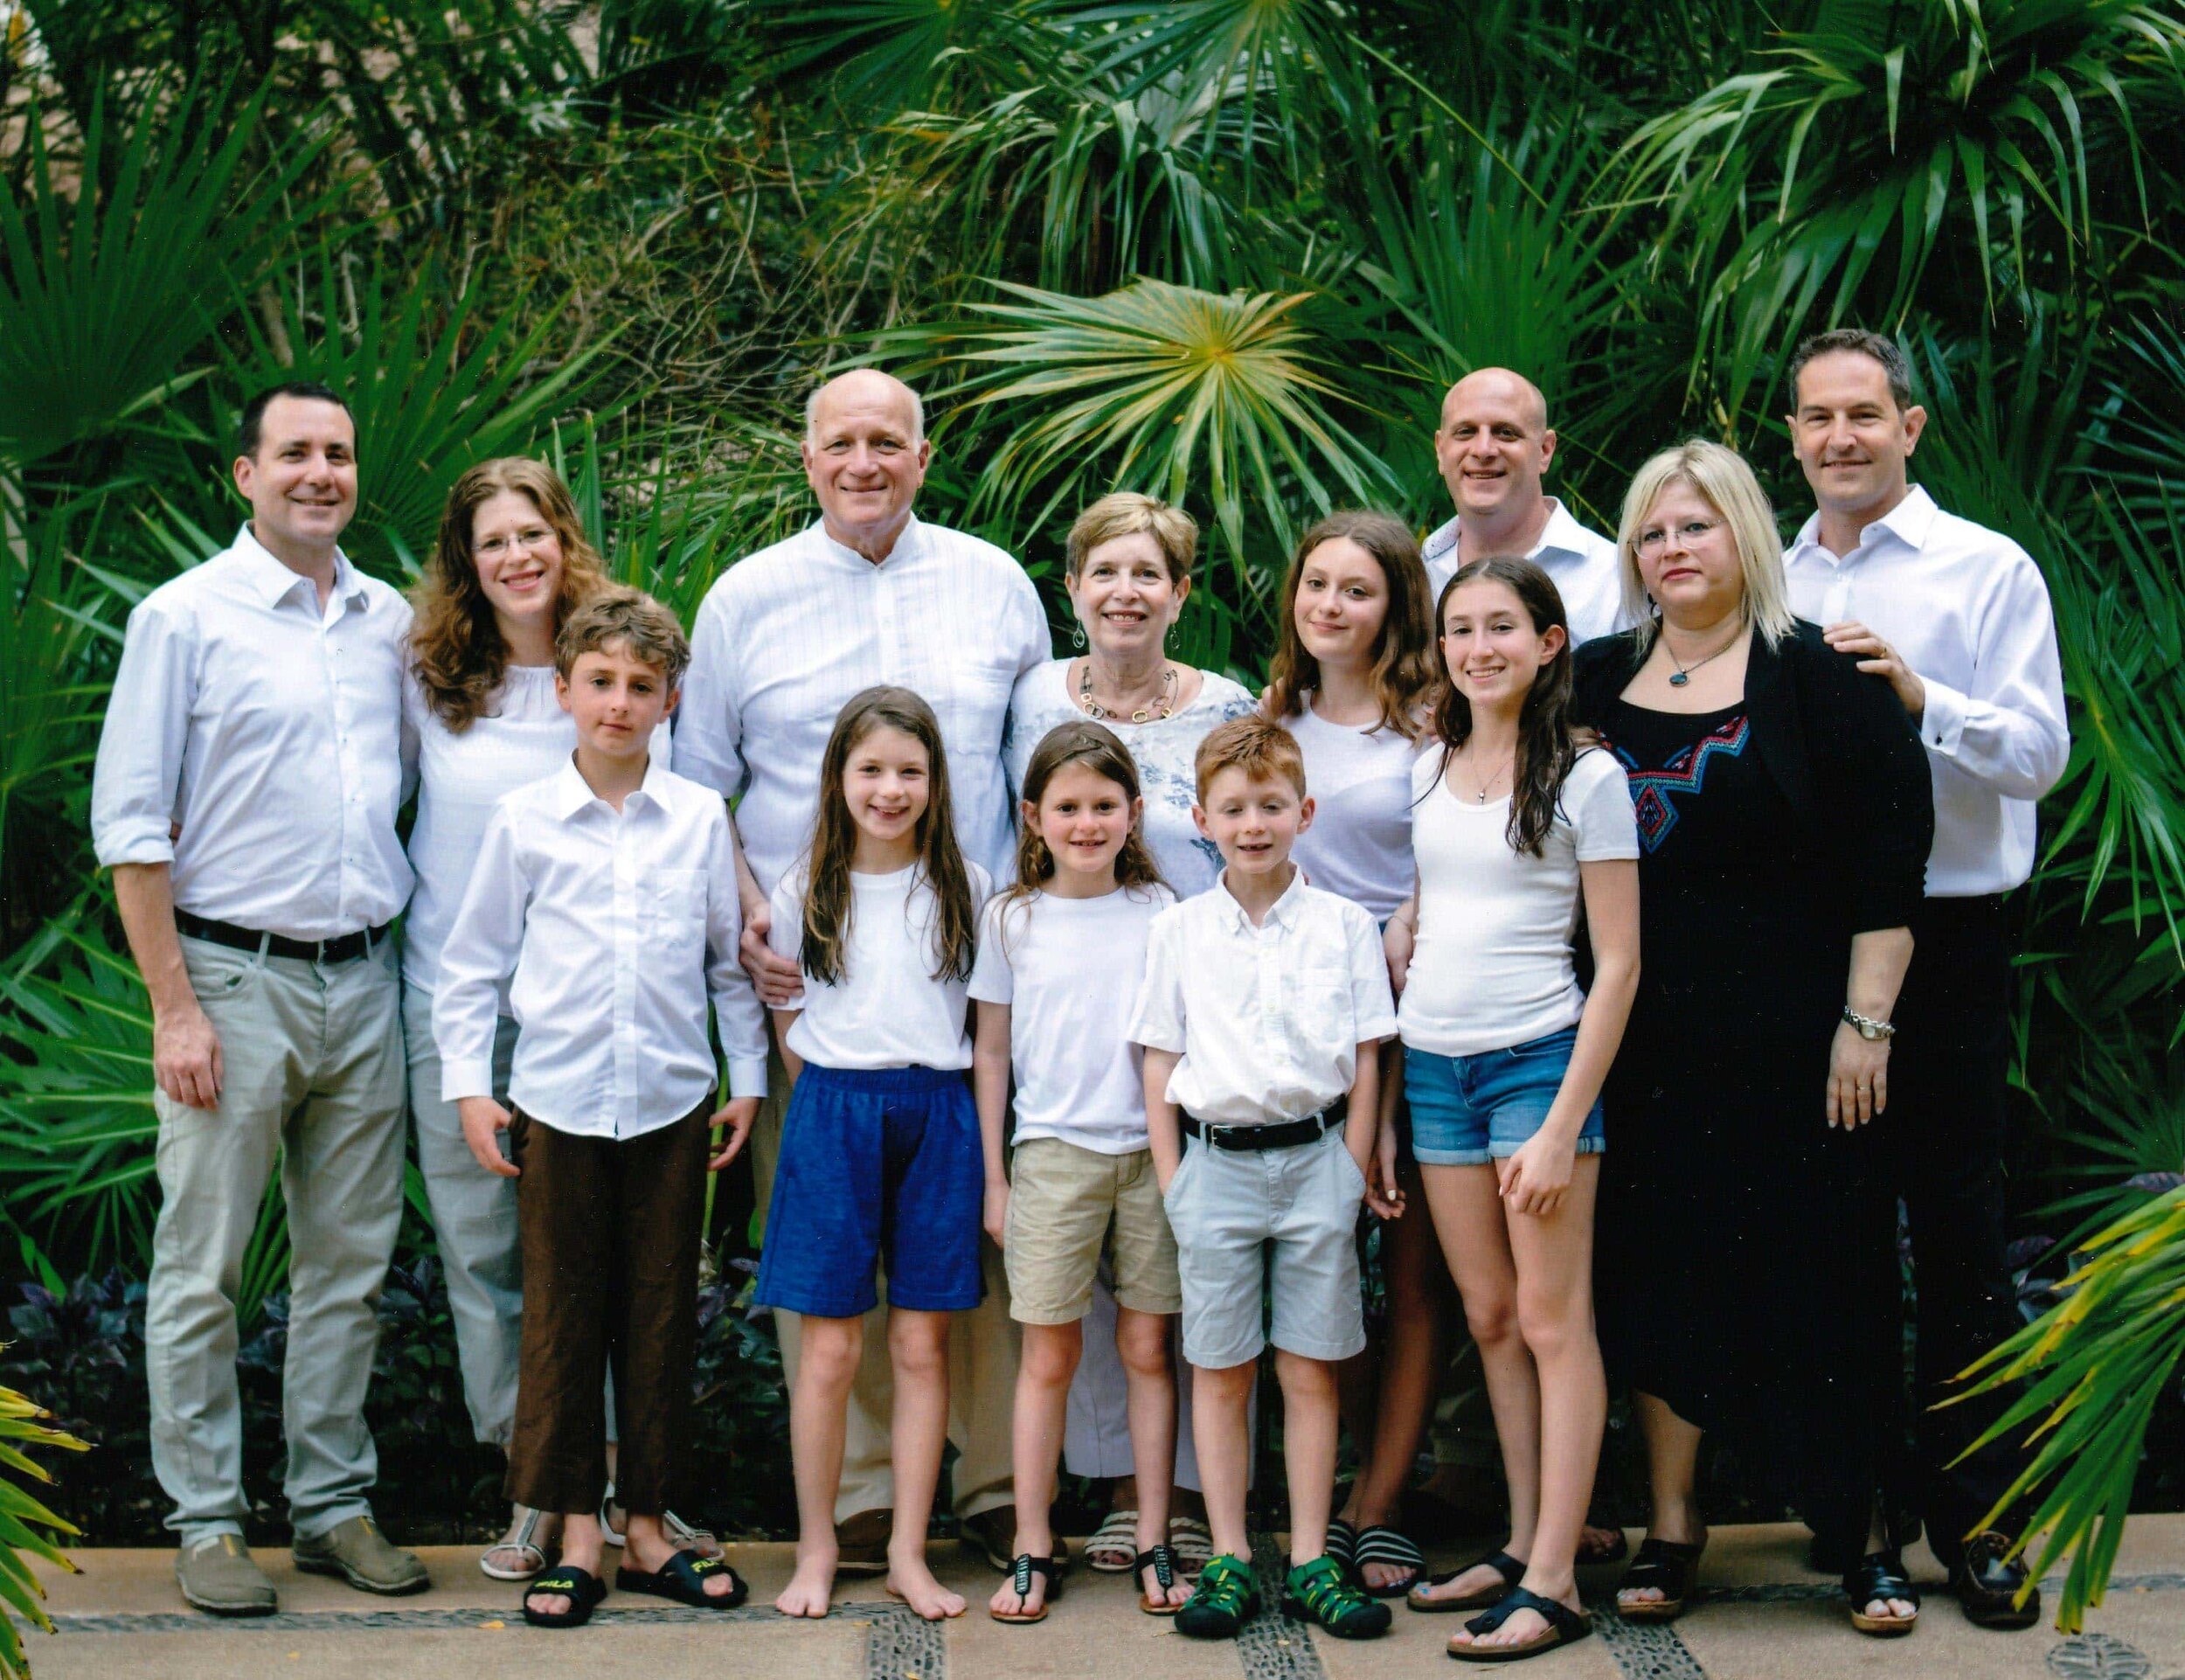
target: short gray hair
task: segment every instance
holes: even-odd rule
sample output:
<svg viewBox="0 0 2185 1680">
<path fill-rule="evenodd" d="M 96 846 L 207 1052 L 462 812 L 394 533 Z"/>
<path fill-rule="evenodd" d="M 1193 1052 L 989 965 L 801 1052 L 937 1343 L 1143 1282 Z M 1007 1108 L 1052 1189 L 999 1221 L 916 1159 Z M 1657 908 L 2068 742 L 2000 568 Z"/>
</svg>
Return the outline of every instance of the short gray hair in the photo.
<svg viewBox="0 0 2185 1680">
<path fill-rule="evenodd" d="M 911 444 L 914 448 L 925 440 L 925 417 L 922 399 L 917 392 L 905 382 L 889 374 L 909 397 L 912 416 Z M 836 375 L 815 386 L 808 395 L 804 406 L 804 439 L 808 442 L 815 434 L 817 403 L 825 389 L 843 375 Z M 847 370 L 846 371 L 882 371 L 878 370 Z"/>
</svg>

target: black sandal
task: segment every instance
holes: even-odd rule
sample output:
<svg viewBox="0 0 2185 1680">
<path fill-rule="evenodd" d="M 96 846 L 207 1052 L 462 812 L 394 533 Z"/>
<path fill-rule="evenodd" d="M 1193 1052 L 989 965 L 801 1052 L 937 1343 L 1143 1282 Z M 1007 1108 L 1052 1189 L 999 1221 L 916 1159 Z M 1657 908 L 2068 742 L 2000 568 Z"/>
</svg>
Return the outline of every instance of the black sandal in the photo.
<svg viewBox="0 0 2185 1680">
<path fill-rule="evenodd" d="M 521 1607 L 524 1619 L 532 1626 L 552 1628 L 575 1628 L 585 1624 L 598 1604 L 606 1597 L 606 1588 L 598 1578 L 584 1569 L 564 1563 L 531 1579 L 523 1593 Z M 571 1600 L 568 1609 L 553 1614 L 533 1609 L 533 1599 L 545 1596 L 564 1596 Z"/>
<path fill-rule="evenodd" d="M 1133 1567 L 1134 1580 L 1139 1586 L 1139 1607 L 1143 1614 L 1158 1616 L 1172 1616 L 1183 1607 L 1167 1600 L 1166 1594 L 1181 1578 L 1181 1566 L 1174 1548 L 1162 1543 L 1136 1555 Z M 1162 1596 L 1157 1600 L 1144 1591 L 1143 1572 L 1148 1568 L 1154 1569 Z"/>
<path fill-rule="evenodd" d="M 1842 1586 L 1849 1600 L 1852 1623 L 1858 1632 L 1874 1637 L 1897 1637 L 1911 1632 L 1918 1621 L 1920 1594 L 1905 1571 L 1900 1554 L 1893 1551 L 1869 1554 L 1842 1577 Z M 1910 1616 L 1870 1615 L 1864 1607 L 1872 1601 L 1893 1600 L 1909 1601 L 1914 1607 Z"/>
<path fill-rule="evenodd" d="M 1447 1649 L 1448 1656 L 1462 1662 L 1495 1663 L 1519 1661 L 1585 1639 L 1592 1631 L 1591 1618 L 1573 1612 L 1558 1601 L 1516 1586 L 1489 1609 L 1466 1622 L 1466 1630 L 1477 1637 L 1495 1633 L 1519 1609 L 1531 1609 L 1548 1624 L 1544 1632 L 1531 1641 L 1509 1646 L 1484 1647 L 1452 1641 Z"/>
<path fill-rule="evenodd" d="M 747 1583 L 724 1560 L 705 1558 L 688 1550 L 679 1550 L 657 1571 L 645 1571 L 623 1565 L 616 1568 L 615 1586 L 621 1591 L 661 1597 L 694 1608 L 727 1610 L 741 1605 L 748 1595 Z M 705 1589 L 706 1578 L 725 1572 L 730 1579 L 730 1589 L 723 1594 L 711 1594 Z"/>
<path fill-rule="evenodd" d="M 1028 1554 L 1018 1554 L 1010 1565 L 1011 1587 L 1021 1601 L 1029 1595 L 1033 1576 L 1037 1575 L 1046 1582 L 1040 1607 L 1034 1612 L 1005 1613 L 989 1608 L 989 1618 L 1003 1624 L 1027 1625 L 1041 1622 L 1047 1617 L 1051 1605 L 1059 1596 L 1064 1562 L 1060 1558 L 1041 1558 Z"/>
<path fill-rule="evenodd" d="M 1385 1524 L 1370 1524 L 1358 1531 L 1350 1572 L 1363 1590 L 1375 1598 L 1390 1599 L 1404 1596 L 1425 1576 L 1426 1559 L 1416 1544 L 1400 1531 Z M 1411 1579 L 1397 1584 L 1377 1587 L 1363 1580 L 1363 1568 L 1370 1564 L 1412 1571 Z"/>
<path fill-rule="evenodd" d="M 1528 1564 L 1501 1550 L 1408 1589 L 1406 1606 L 1414 1612 L 1432 1614 L 1485 1610 L 1499 1603 L 1507 1593 L 1516 1589 L 1528 1568 Z M 1431 1588 L 1446 1585 L 1472 1570 L 1483 1566 L 1492 1569 L 1502 1578 L 1502 1586 L 1458 1598 L 1433 1598 L 1428 1595 Z"/>
<path fill-rule="evenodd" d="M 1682 1614 L 1693 1593 L 1704 1542 L 1694 1545 L 1649 1538 L 1642 1541 L 1634 1561 L 1617 1585 L 1617 1612 L 1625 1621 L 1666 1623 Z M 1621 1596 L 1626 1591 L 1654 1587 L 1664 1594 L 1661 1601 L 1626 1602 Z"/>
</svg>

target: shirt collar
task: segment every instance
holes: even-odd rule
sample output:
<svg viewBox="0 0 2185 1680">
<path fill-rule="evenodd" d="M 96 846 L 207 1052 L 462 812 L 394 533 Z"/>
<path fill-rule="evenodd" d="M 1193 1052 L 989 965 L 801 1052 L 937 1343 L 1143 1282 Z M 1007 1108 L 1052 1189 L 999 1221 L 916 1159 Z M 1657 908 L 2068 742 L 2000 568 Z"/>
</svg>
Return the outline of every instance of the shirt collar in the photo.
<svg viewBox="0 0 2185 1680">
<path fill-rule="evenodd" d="M 554 783 L 552 809 L 557 819 L 566 822 L 593 803 L 605 804 L 578 770 L 572 753 L 552 778 Z M 665 809 L 665 771 L 656 756 L 649 757 L 646 772 L 639 788 L 625 798 L 624 815 L 629 814 L 631 800 L 640 798 L 656 808 Z"/>
<path fill-rule="evenodd" d="M 923 545 L 923 528 L 913 510 L 906 516 L 905 522 L 885 560 L 877 566 L 862 554 L 835 539 L 828 531 L 823 517 L 815 522 L 808 531 L 822 552 L 834 559 L 868 573 L 894 566 L 914 556 Z"/>
<path fill-rule="evenodd" d="M 301 585 L 309 585 L 309 580 L 279 559 L 257 539 L 246 521 L 240 530 L 232 550 L 243 559 L 243 576 L 268 608 L 275 607 Z M 337 547 L 332 594 L 351 606 L 364 604 L 364 579 Z"/>
<path fill-rule="evenodd" d="M 1940 510 L 1923 486 L 1914 485 L 1895 507 L 1862 529 L 1858 547 L 1862 551 L 1873 543 L 1877 534 L 1885 531 L 1915 551 L 1922 551 Z M 1833 564 L 1841 564 L 1842 559 L 1822 546 L 1820 540 L 1821 517 L 1818 509 L 1802 524 L 1786 560 L 1802 556 L 1809 550 Z"/>
<path fill-rule="evenodd" d="M 1526 558 L 1539 559 L 1549 554 L 1583 556 L 1589 551 L 1585 530 L 1557 496 L 1544 498 L 1551 511 L 1539 539 Z M 1453 517 L 1427 536 L 1422 544 L 1422 557 L 1428 561 L 1434 561 L 1454 551 L 1459 541 L 1460 517 Z"/>
<path fill-rule="evenodd" d="M 1306 884 L 1304 871 L 1293 861 L 1293 875 L 1289 885 L 1267 912 L 1261 926 L 1273 924 L 1289 931 L 1296 926 Z M 1225 883 L 1226 866 L 1222 876 L 1206 896 L 1218 899 L 1222 909 L 1221 922 L 1225 929 L 1256 934 L 1261 930 L 1254 927 L 1245 907 L 1229 890 Z"/>
</svg>

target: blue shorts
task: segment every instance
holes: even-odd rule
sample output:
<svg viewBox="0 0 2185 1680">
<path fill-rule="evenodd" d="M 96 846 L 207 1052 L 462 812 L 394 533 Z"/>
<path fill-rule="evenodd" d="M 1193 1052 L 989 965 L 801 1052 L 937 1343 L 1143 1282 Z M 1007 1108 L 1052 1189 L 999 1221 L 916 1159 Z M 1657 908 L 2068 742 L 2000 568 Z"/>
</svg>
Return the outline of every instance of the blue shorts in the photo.
<svg viewBox="0 0 2185 1680">
<path fill-rule="evenodd" d="M 1512 1156 L 1539 1130 L 1560 1091 L 1578 1032 L 1572 1026 L 1516 1046 L 1464 1056 L 1444 1056 L 1407 1046 L 1405 1054 L 1405 1092 L 1409 1105 L 1412 1152 L 1421 1164 L 1455 1166 L 1480 1165 Z M 1583 1123 L 1575 1148 L 1579 1155 L 1604 1149 L 1603 1112 L 1598 1099 Z"/>
<path fill-rule="evenodd" d="M 756 1303 L 820 1317 L 858 1317 L 878 1303 L 875 1267 L 884 1262 L 891 1305 L 915 1310 L 951 1311 L 975 1308 L 983 1295 L 979 1249 L 982 1234 L 983 1154 L 976 1113 L 965 1073 L 915 1066 L 879 1070 L 839 1070 L 808 1064 L 798 1077 L 788 1105 L 757 1280 Z"/>
</svg>

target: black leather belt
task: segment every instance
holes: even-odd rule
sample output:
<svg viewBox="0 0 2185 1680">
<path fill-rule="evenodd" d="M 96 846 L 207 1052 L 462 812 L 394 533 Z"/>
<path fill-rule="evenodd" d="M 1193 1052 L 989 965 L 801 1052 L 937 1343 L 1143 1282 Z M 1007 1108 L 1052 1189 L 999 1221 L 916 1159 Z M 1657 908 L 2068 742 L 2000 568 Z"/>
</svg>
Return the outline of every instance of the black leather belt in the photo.
<svg viewBox="0 0 2185 1680">
<path fill-rule="evenodd" d="M 1294 1147 L 1312 1142 L 1346 1122 L 1348 1104 L 1347 1094 L 1317 1114 L 1287 1121 L 1245 1125 L 1227 1125 L 1204 1121 L 1187 1113 L 1180 1116 L 1181 1129 L 1188 1135 L 1201 1138 L 1210 1147 L 1233 1151 L 1259 1151 Z"/>
<path fill-rule="evenodd" d="M 340 963 L 361 958 L 386 936 L 392 922 L 321 941 L 307 941 L 262 933 L 177 910 L 175 922 L 181 934 L 232 948 L 255 953 L 262 949 L 270 955 L 322 963 Z"/>
</svg>

